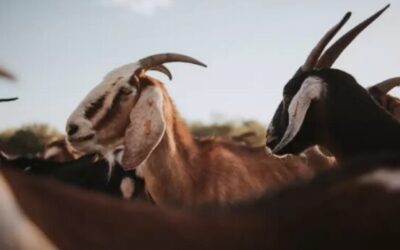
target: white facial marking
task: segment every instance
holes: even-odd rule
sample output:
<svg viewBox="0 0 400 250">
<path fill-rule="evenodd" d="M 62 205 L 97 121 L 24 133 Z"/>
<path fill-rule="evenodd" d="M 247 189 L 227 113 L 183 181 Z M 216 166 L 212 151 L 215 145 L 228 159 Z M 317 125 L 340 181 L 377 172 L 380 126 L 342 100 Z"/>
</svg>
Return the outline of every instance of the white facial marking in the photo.
<svg viewBox="0 0 400 250">
<path fill-rule="evenodd" d="M 305 79 L 301 86 L 299 90 L 293 98 L 288 108 L 289 122 L 286 130 L 284 135 L 280 143 L 273 149 L 274 153 L 278 151 L 288 144 L 298 133 L 302 125 L 309 107 L 312 101 L 321 99 L 325 95 L 326 91 L 326 84 L 320 77 L 312 76 Z"/>
<path fill-rule="evenodd" d="M 37 226 L 30 221 L 20 208 L 13 195 L 11 189 L 1 174 L 0 175 L 0 245 L 0 249 L 42 249 L 44 250 L 57 249 Z"/>
<path fill-rule="evenodd" d="M 132 197 L 135 190 L 134 181 L 132 178 L 128 177 L 124 177 L 121 182 L 120 187 L 121 192 L 123 196 L 123 198 L 128 199 L 129 199 Z"/>
<path fill-rule="evenodd" d="M 400 170 L 398 169 L 379 169 L 375 171 L 360 178 L 360 182 L 364 184 L 376 184 L 384 186 L 387 190 L 392 191 L 396 191 L 400 190 Z"/>
<path fill-rule="evenodd" d="M 100 153 L 104 154 L 104 151 L 109 151 L 103 147 L 105 146 L 99 144 L 96 137 L 96 132 L 93 128 L 93 125 L 101 119 L 108 111 L 112 103 L 120 88 L 123 87 L 130 90 L 130 95 L 137 95 L 137 89 L 129 84 L 129 81 L 134 72 L 141 66 L 137 63 L 130 63 L 117 68 L 108 73 L 104 78 L 101 83 L 96 86 L 82 101 L 69 118 L 66 125 L 73 124 L 79 127 L 78 131 L 67 139 L 70 144 L 75 150 L 86 153 Z M 98 99 L 104 96 L 104 101 L 102 106 L 89 121 L 85 116 L 86 112 Z M 79 141 L 79 139 L 84 138 L 91 135 L 95 136 L 89 140 Z"/>
<path fill-rule="evenodd" d="M 314 76 L 306 78 L 301 87 L 293 98 L 288 108 L 289 117 L 295 117 L 298 115 L 299 109 L 307 109 L 309 104 L 312 100 L 318 100 L 323 96 L 326 91 L 326 85 L 321 78 Z"/>
</svg>

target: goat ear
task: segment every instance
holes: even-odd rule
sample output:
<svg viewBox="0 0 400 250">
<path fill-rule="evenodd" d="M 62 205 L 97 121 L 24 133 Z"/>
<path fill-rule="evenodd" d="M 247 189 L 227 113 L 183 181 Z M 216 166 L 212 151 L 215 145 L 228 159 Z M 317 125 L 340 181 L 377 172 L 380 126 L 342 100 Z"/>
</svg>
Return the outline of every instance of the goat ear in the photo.
<svg viewBox="0 0 400 250">
<path fill-rule="evenodd" d="M 160 89 L 152 86 L 149 86 L 143 90 L 139 99 L 130 114 L 130 124 L 125 132 L 124 153 L 122 160 L 122 165 L 125 170 L 132 169 L 138 167 L 142 162 L 146 160 L 160 142 L 166 130 L 166 126 L 163 111 L 163 95 Z"/>
<path fill-rule="evenodd" d="M 288 110 L 289 121 L 284 135 L 278 145 L 273 149 L 273 153 L 277 153 L 288 144 L 292 141 L 299 131 L 304 121 L 307 112 L 309 108 L 312 101 L 320 99 L 325 94 L 326 90 L 326 84 L 321 78 L 317 77 L 308 77 L 302 84 L 299 90 L 293 98 L 289 105 Z"/>
</svg>

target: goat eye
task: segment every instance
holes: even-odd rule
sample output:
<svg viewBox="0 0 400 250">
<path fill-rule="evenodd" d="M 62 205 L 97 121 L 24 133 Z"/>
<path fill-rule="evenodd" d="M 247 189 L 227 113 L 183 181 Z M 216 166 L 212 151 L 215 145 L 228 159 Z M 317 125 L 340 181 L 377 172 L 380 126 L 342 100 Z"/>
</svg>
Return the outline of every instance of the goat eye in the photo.
<svg viewBox="0 0 400 250">
<path fill-rule="evenodd" d="M 123 86 L 120 90 L 122 94 L 127 95 L 129 95 L 134 91 L 130 88 L 124 87 Z"/>
</svg>

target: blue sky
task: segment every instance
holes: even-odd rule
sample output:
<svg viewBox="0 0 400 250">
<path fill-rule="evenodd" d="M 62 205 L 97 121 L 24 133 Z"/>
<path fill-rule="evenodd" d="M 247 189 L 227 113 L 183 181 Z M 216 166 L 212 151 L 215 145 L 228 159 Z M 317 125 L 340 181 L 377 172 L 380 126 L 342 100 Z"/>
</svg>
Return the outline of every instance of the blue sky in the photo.
<svg viewBox="0 0 400 250">
<path fill-rule="evenodd" d="M 285 83 L 304 60 L 309 51 L 323 34 L 349 10 L 354 13 L 343 32 L 389 3 L 382 0 L 359 1 L 353 0 L 320 1 L 256 0 L 249 1 L 219 0 L 73 0 L 66 1 L 55 0 L 0 0 L 0 65 L 5 66 L 17 75 L 18 81 L 15 85 L 1 80 L 0 97 L 19 96 L 19 101 L 0 105 L 2 117 L 0 129 L 19 126 L 26 123 L 43 122 L 62 130 L 69 115 L 82 99 L 102 78 L 109 71 L 123 64 L 135 61 L 145 56 L 162 52 L 176 52 L 188 54 L 208 64 L 206 69 L 190 65 L 177 63 L 168 65 L 175 77 L 171 83 L 163 75 L 153 74 L 164 81 L 182 116 L 188 120 L 212 121 L 216 117 L 227 119 L 254 119 L 268 123 L 281 97 L 282 88 Z M 354 41 L 336 63 L 335 67 L 351 72 L 363 86 L 367 86 L 390 77 L 400 76 L 400 35 L 398 31 L 400 24 L 400 4 L 393 2 L 391 8 Z"/>
</svg>

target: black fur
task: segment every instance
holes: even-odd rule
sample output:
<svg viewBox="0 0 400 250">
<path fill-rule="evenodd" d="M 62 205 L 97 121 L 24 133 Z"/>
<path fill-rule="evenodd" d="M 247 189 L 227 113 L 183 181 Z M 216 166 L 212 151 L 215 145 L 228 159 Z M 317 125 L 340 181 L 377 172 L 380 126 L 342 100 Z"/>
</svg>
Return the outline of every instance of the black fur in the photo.
<svg viewBox="0 0 400 250">
<path fill-rule="evenodd" d="M 267 142 L 267 146 L 273 148 L 282 138 L 288 125 L 288 108 L 290 101 L 300 88 L 306 78 L 311 76 L 315 76 L 323 79 L 326 84 L 327 89 L 325 97 L 320 100 L 312 102 L 299 132 L 292 141 L 281 150 L 275 153 L 281 154 L 290 153 L 298 153 L 310 146 L 318 144 L 326 148 L 330 151 L 340 160 L 346 160 L 360 155 L 395 150 L 400 149 L 400 124 L 377 104 L 365 89 L 350 75 L 342 71 L 333 69 L 324 69 L 300 74 L 289 81 L 284 88 L 284 94 L 287 104 L 284 100 L 279 106 L 272 121 L 273 131 L 268 131 L 268 136 L 276 137 L 277 139 L 273 141 Z"/>
<path fill-rule="evenodd" d="M 143 191 L 144 187 L 144 182 L 135 175 L 134 171 L 124 171 L 121 166 L 117 165 L 113 167 L 110 179 L 108 179 L 108 173 L 109 165 L 107 161 L 101 160 L 94 162 L 94 155 L 87 155 L 80 158 L 79 159 L 66 162 L 59 162 L 33 158 L 20 157 L 15 159 L 9 160 L 0 155 L 0 166 L 2 166 L 21 170 L 30 175 L 48 176 L 69 184 L 89 190 L 97 191 L 110 194 L 112 195 L 121 196 L 120 184 L 123 178 L 126 177 L 132 178 L 135 184 L 135 191 L 134 196 Z"/>
</svg>

